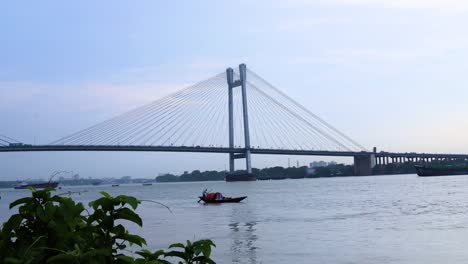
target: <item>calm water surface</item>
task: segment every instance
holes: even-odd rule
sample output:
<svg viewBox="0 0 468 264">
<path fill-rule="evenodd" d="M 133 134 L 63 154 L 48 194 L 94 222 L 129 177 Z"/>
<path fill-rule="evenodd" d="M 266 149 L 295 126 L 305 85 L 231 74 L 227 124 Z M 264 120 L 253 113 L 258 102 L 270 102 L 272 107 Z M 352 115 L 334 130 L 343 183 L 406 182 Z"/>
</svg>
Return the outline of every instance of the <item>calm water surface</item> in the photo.
<svg viewBox="0 0 468 264">
<path fill-rule="evenodd" d="M 214 259 L 221 263 L 468 263 L 468 177 L 437 177 L 419 178 L 415 175 L 357 177 L 227 183 L 223 182 L 165 183 L 150 186 L 124 185 L 115 188 L 108 186 L 65 187 L 60 191 L 77 190 L 88 190 L 85 194 L 72 196 L 78 201 L 87 202 L 100 196 L 98 191 L 106 191 L 112 194 L 125 194 L 161 202 L 169 206 L 172 212 L 152 203 L 144 203 L 137 211 L 143 217 L 144 227 L 128 226 L 131 230 L 146 237 L 150 249 L 165 248 L 173 242 L 206 238 L 212 239 L 218 245 L 214 251 Z M 249 196 L 244 202 L 237 204 L 205 205 L 197 204 L 197 197 L 204 188 L 219 191 L 228 196 Z M 28 194 L 27 190 L 0 189 L 0 221 L 7 219 L 9 214 L 8 205 L 13 200 Z"/>
</svg>

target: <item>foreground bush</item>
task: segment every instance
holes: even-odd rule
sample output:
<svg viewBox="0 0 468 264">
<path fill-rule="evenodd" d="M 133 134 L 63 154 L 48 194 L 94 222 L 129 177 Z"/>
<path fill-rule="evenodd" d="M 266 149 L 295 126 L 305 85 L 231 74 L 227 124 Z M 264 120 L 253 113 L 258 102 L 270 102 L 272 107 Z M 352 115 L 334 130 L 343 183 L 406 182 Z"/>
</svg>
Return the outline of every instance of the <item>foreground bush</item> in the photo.
<svg viewBox="0 0 468 264">
<path fill-rule="evenodd" d="M 215 246 L 211 240 L 187 241 L 186 245 L 179 243 L 173 244 L 169 247 L 171 251 L 158 250 L 154 252 L 145 249 L 135 252 L 130 252 L 127 248 L 133 245 L 141 247 L 146 244 L 145 238 L 132 234 L 121 224 L 122 220 L 129 221 L 142 227 L 142 220 L 135 211 L 141 201 L 134 197 L 122 195 L 114 197 L 102 191 L 103 197 L 89 203 L 92 212 L 87 211 L 82 203 L 77 203 L 71 198 L 52 194 L 53 189 L 37 190 L 32 189 L 32 196 L 19 199 L 10 204 L 10 209 L 19 206 L 18 213 L 13 215 L 2 226 L 0 232 L 0 263 L 24 263 L 37 264 L 48 263 L 52 264 L 65 263 L 69 264 L 76 263 L 128 263 L 143 264 L 172 263 L 167 260 L 175 260 L 179 263 L 193 263 L 202 264 L 215 262 L 210 259 L 211 247 Z"/>
</svg>

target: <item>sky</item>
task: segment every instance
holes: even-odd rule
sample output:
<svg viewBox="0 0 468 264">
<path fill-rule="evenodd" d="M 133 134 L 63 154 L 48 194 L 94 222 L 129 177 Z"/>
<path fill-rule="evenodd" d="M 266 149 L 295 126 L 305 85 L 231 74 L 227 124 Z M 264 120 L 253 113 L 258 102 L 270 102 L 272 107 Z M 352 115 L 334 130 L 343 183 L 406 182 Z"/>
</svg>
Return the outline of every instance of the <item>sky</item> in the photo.
<svg viewBox="0 0 468 264">
<path fill-rule="evenodd" d="M 468 57 L 468 2 L 457 0 L 395 0 L 187 1 L 83 1 L 71 2 L 45 1 L 3 1 L 0 6 L 0 133 L 27 143 L 45 144 L 139 106 L 143 105 L 242 63 L 318 115 L 370 150 L 374 145 L 378 150 L 453 153 L 468 153 L 467 86 L 466 72 Z M 45 178 L 55 170 L 72 170 L 85 177 L 153 177 L 166 172 L 179 173 L 196 169 L 224 169 L 228 163 L 226 155 L 214 154 L 140 153 L 0 153 L 0 167 L 1 179 Z M 314 160 L 331 159 L 315 157 L 253 156 L 253 167 L 287 165 L 289 159 L 302 165 Z"/>
</svg>

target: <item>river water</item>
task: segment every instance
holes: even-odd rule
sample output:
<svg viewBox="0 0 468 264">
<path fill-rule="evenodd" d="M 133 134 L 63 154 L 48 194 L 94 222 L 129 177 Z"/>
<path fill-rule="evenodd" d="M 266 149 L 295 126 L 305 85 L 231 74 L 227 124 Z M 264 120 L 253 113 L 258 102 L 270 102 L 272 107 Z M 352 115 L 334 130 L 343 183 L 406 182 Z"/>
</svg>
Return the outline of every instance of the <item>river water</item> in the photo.
<svg viewBox="0 0 468 264">
<path fill-rule="evenodd" d="M 212 239 L 216 244 L 213 257 L 219 263 L 416 263 L 468 263 L 468 177 L 430 177 L 422 178 L 415 175 L 352 177 L 246 182 L 229 183 L 223 182 L 160 183 L 149 186 L 138 185 L 63 187 L 62 191 L 88 191 L 80 195 L 72 195 L 75 199 L 86 203 L 99 197 L 99 191 L 106 191 L 114 195 L 123 194 L 160 202 L 170 207 L 171 211 L 152 203 L 143 203 L 137 210 L 143 219 L 143 228 L 129 226 L 130 230 L 145 237 L 150 249 L 165 248 L 171 243 L 204 238 Z M 221 192 L 227 196 L 249 196 L 244 202 L 237 204 L 205 205 L 197 203 L 197 197 L 205 188 Z M 0 223 L 9 218 L 8 203 L 28 194 L 27 190 L 0 189 Z"/>
</svg>

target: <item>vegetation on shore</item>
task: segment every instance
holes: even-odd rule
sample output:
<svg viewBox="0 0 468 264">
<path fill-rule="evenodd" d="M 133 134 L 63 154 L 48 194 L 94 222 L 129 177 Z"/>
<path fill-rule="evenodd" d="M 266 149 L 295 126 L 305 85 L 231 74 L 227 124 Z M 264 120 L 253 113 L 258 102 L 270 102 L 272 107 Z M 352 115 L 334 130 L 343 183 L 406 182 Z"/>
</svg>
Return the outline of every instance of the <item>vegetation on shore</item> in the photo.
<svg viewBox="0 0 468 264">
<path fill-rule="evenodd" d="M 309 178 L 332 177 L 354 176 L 354 166 L 352 165 L 341 164 L 337 163 L 311 169 L 305 166 L 301 167 L 292 167 L 286 168 L 278 166 L 269 168 L 259 169 L 253 169 L 253 173 L 256 175 L 258 180 L 268 180 L 291 179 Z M 405 162 L 403 163 L 391 163 L 384 165 L 376 165 L 373 169 L 373 175 L 411 174 L 415 174 L 416 171 L 414 166 L 418 164 L 435 165 L 462 165 L 466 166 L 466 164 L 459 161 L 443 161 L 435 161 L 428 163 Z M 222 181 L 228 172 L 224 171 L 202 171 L 196 170 L 192 172 L 187 172 L 179 176 L 171 174 L 167 174 L 156 177 L 156 182 L 176 182 L 199 181 Z M 242 173 L 246 171 L 236 171 L 236 173 Z"/>
<path fill-rule="evenodd" d="M 318 167 L 311 169 L 305 166 L 299 167 L 290 167 L 286 168 L 279 166 L 261 169 L 252 169 L 258 180 L 298 179 L 303 178 L 335 177 L 354 176 L 354 170 L 353 165 L 339 164 L 334 163 L 326 166 Z M 186 172 L 182 175 L 166 174 L 154 178 L 156 182 L 179 182 L 202 181 L 223 181 L 227 171 L 205 171 L 195 170 L 191 172 Z M 373 175 L 409 174 L 416 173 L 414 165 L 418 164 L 439 165 L 466 165 L 465 163 L 461 164 L 460 161 L 435 161 L 428 163 L 417 163 L 413 162 L 395 163 L 391 163 L 384 165 L 376 165 L 373 169 Z M 60 181 L 60 185 L 90 185 L 98 181 L 103 181 L 98 179 L 82 179 L 74 181 L 72 180 Z M 139 183 L 148 182 L 151 180 L 145 179 L 131 179 L 127 176 L 120 179 L 116 179 L 113 183 Z M 0 188 L 12 188 L 18 184 L 16 181 L 0 181 Z M 236 173 L 242 173 L 246 171 L 236 171 Z"/>
<path fill-rule="evenodd" d="M 317 167 L 312 170 L 305 166 L 299 167 L 290 167 L 286 168 L 279 166 L 261 169 L 254 168 L 253 172 L 257 177 L 258 180 L 267 180 L 292 179 L 308 178 L 327 177 L 350 176 L 354 175 L 353 165 L 337 164 L 332 164 L 322 167 Z M 179 176 L 171 174 L 167 174 L 156 177 L 156 182 L 176 182 L 199 181 L 222 181 L 227 173 L 226 171 L 202 171 L 196 170 L 192 172 L 187 172 Z M 241 173 L 246 171 L 236 171 L 236 173 Z"/>
<path fill-rule="evenodd" d="M 33 264 L 86 263 L 96 264 L 107 263 L 150 264 L 171 263 L 168 259 L 175 260 L 179 263 L 196 264 L 215 263 L 210 257 L 211 249 L 215 246 L 211 240 L 187 241 L 186 244 L 178 243 L 170 245 L 168 250 L 161 250 L 151 251 L 143 248 L 146 243 L 145 239 L 128 231 L 123 224 L 126 220 L 142 227 L 143 222 L 135 210 L 142 201 L 134 197 L 122 195 L 114 197 L 102 191 L 102 197 L 89 203 L 89 210 L 81 203 L 77 203 L 71 198 L 53 194 L 54 189 L 34 190 L 33 188 L 31 197 L 25 197 L 17 200 L 10 204 L 10 209 L 20 206 L 17 213 L 12 215 L 0 228 L 0 263 L 10 264 L 29 263 Z M 131 252 L 135 247 L 141 248 L 137 252 Z"/>
</svg>

